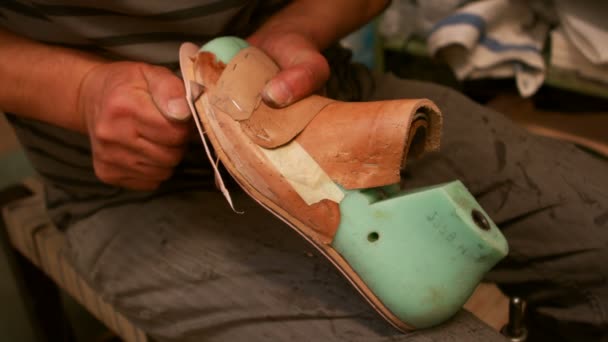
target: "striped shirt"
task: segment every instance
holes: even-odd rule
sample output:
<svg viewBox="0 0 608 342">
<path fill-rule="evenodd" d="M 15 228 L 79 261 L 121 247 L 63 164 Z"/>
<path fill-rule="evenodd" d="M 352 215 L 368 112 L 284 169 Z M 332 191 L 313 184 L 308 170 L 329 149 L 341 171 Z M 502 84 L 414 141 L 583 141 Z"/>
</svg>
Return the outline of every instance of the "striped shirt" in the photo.
<svg viewBox="0 0 608 342">
<path fill-rule="evenodd" d="M 21 35 L 46 43 L 75 48 L 99 54 L 115 60 L 136 60 L 169 67 L 175 71 L 178 66 L 178 48 L 181 43 L 187 41 L 202 44 L 213 37 L 223 35 L 247 36 L 268 15 L 276 11 L 288 1 L 240 0 L 119 0 L 98 1 L 76 0 L 40 0 L 36 1 L 0 0 L 0 26 Z M 74 132 L 16 115 L 7 114 L 32 163 L 46 184 L 47 207 L 52 218 L 59 227 L 65 227 L 78 220 L 106 208 L 174 192 L 214 188 L 212 173 L 200 144 L 193 144 L 180 165 L 176 168 L 174 176 L 153 193 L 136 192 L 104 184 L 95 176 L 88 137 Z"/>
</svg>

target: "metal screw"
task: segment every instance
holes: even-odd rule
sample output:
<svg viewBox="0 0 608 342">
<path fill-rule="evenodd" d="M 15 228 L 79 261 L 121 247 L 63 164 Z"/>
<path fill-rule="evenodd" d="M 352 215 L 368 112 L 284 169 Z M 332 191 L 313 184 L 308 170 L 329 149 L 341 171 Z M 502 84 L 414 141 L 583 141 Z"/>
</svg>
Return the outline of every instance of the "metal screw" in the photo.
<svg viewBox="0 0 608 342">
<path fill-rule="evenodd" d="M 477 209 L 473 209 L 471 213 L 473 221 L 475 222 L 478 227 L 484 230 L 490 230 L 491 226 L 488 220 L 482 212 Z"/>
<path fill-rule="evenodd" d="M 517 297 L 511 297 L 509 303 L 509 322 L 501 329 L 501 333 L 508 338 L 513 342 L 521 342 L 526 341 L 528 333 L 526 328 L 524 325 L 524 319 L 525 307 L 524 302 L 521 298 Z"/>
</svg>

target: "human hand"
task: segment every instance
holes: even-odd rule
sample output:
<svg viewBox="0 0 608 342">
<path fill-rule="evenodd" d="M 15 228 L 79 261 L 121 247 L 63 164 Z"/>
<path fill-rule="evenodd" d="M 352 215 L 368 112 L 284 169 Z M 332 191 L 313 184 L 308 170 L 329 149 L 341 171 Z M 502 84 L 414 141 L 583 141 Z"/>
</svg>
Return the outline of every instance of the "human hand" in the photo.
<svg viewBox="0 0 608 342">
<path fill-rule="evenodd" d="M 182 81 L 166 68 L 140 63 L 128 62 L 103 63 L 90 70 L 81 82 L 77 107 L 84 118 L 91 142 L 94 168 L 98 178 L 106 183 L 136 190 L 152 190 L 158 187 L 162 181 L 168 179 L 183 156 L 190 132 L 188 121 L 190 114 Z"/>
<path fill-rule="evenodd" d="M 277 63 L 281 70 L 273 79 L 268 82 L 262 92 L 262 98 L 268 104 L 274 107 L 285 107 L 311 94 L 321 88 L 329 77 L 330 71 L 328 62 L 311 39 L 302 34 L 295 32 L 291 33 L 271 30 L 266 30 L 262 33 L 255 34 L 248 39 L 251 44 L 263 50 Z"/>
</svg>

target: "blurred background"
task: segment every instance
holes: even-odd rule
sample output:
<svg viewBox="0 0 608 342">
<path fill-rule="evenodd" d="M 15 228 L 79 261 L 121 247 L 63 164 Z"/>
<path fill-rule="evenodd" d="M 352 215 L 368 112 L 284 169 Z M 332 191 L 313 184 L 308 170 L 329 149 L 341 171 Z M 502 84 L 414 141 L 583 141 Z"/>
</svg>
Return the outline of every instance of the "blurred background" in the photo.
<svg viewBox="0 0 608 342">
<path fill-rule="evenodd" d="M 505 114 L 533 133 L 573 142 L 580 148 L 601 159 L 608 159 L 608 19 L 608 1 L 533 0 L 529 1 L 488 0 L 474 1 L 452 0 L 393 0 L 391 6 L 376 20 L 342 40 L 342 44 L 353 50 L 354 58 L 374 70 L 391 72 L 401 77 L 435 82 L 457 89 L 477 101 Z M 0 341 L 35 341 L 19 282 L 12 277 L 14 262 L 7 252 L 8 244 L 2 243 L 0 249 Z M 0 114 L 0 191 L 34 174 L 4 117 Z M 77 341 L 103 341 L 118 340 L 108 329 L 66 294 L 62 293 L 62 302 Z M 495 287 L 487 286 L 480 289 L 468 307 L 497 330 L 506 322 L 507 300 Z"/>
</svg>

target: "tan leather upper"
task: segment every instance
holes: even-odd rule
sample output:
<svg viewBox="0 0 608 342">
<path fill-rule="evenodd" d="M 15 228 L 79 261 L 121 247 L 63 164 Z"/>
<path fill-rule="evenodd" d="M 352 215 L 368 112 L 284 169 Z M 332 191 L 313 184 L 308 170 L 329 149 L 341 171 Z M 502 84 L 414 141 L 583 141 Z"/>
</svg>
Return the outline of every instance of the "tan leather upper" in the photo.
<svg viewBox="0 0 608 342">
<path fill-rule="evenodd" d="M 401 169 L 404 165 L 410 148 L 411 139 L 419 129 L 426 130 L 426 139 L 416 142 L 416 149 L 428 151 L 439 147 L 439 126 L 436 121 L 440 121 L 437 108 L 431 101 L 423 99 L 413 99 L 409 100 L 401 100 L 355 103 L 337 102 L 324 107 L 296 139 L 321 166 L 332 179 L 347 189 L 367 188 L 399 183 Z M 430 113 L 419 115 L 420 119 L 413 125 L 415 116 L 424 112 Z"/>
<path fill-rule="evenodd" d="M 219 76 L 205 76 L 211 105 L 227 114 L 240 123 L 242 129 L 257 145 L 267 148 L 274 148 L 285 144 L 295 138 L 334 180 L 346 189 L 375 187 L 399 182 L 401 169 L 404 165 L 410 148 L 418 154 L 439 148 L 441 121 L 440 112 L 431 101 L 424 99 L 414 99 L 356 103 L 340 102 L 314 95 L 283 109 L 270 108 L 261 101 L 260 94 L 264 86 L 279 70 L 269 57 L 254 46 L 240 51 L 224 69 Z M 197 59 L 197 68 L 205 68 L 208 74 L 218 72 L 222 69 L 210 64 L 209 53 L 202 52 Z M 420 129 L 425 139 L 411 140 Z"/>
</svg>

